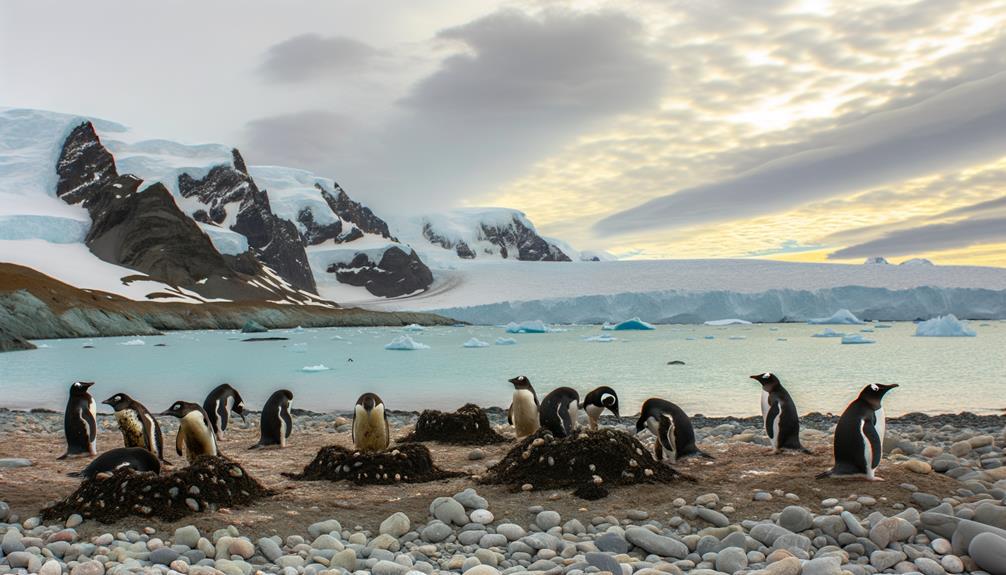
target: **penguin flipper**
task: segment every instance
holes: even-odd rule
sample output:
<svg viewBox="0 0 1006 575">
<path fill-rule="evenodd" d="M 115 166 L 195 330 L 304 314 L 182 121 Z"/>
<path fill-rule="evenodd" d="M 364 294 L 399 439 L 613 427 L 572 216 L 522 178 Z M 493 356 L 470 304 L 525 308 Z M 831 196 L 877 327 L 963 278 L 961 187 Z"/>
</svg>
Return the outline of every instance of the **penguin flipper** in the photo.
<svg viewBox="0 0 1006 575">
<path fill-rule="evenodd" d="M 507 409 L 507 421 L 509 425 L 513 425 L 513 419 L 512 415 L 513 405 L 512 402 L 509 407 Z"/>
<path fill-rule="evenodd" d="M 882 455 L 882 443 L 873 421 L 864 418 L 862 429 L 864 435 L 869 442 L 873 461 L 867 462 L 870 467 L 874 469 L 879 466 Z"/>
<path fill-rule="evenodd" d="M 183 428 L 180 427 L 178 432 L 176 435 L 176 452 L 178 456 L 183 456 L 182 446 L 184 442 L 184 435 Z"/>
<path fill-rule="evenodd" d="M 779 402 L 773 402 L 765 418 L 765 431 L 770 439 L 774 439 L 775 432 L 774 427 L 774 422 L 780 415 Z"/>
</svg>

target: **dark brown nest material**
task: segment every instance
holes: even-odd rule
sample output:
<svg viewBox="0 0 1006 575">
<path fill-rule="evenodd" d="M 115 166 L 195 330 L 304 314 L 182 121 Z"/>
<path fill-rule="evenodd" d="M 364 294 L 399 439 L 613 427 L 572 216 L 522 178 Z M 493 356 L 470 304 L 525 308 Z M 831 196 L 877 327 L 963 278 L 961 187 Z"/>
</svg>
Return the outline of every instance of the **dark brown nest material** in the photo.
<svg viewBox="0 0 1006 575">
<path fill-rule="evenodd" d="M 429 449 L 421 444 L 414 443 L 378 452 L 366 452 L 335 445 L 322 448 L 311 463 L 306 466 L 301 474 L 283 474 L 291 479 L 314 481 L 319 480 L 340 481 L 344 480 L 363 485 L 407 483 L 420 483 L 461 476 L 465 474 L 440 469 L 433 462 Z"/>
<path fill-rule="evenodd" d="M 430 441 L 462 445 L 488 445 L 506 442 L 507 438 L 494 430 L 484 410 L 475 404 L 466 404 L 452 414 L 434 410 L 424 410 L 418 418 L 414 431 L 400 440 L 401 443 L 423 442 Z"/>
</svg>

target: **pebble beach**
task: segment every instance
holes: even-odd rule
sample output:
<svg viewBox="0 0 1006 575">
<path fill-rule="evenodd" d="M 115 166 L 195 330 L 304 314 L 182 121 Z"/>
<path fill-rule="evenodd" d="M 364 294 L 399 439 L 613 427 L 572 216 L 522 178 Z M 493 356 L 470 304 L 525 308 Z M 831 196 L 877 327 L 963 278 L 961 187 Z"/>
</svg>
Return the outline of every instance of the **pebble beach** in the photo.
<svg viewBox="0 0 1006 575">
<path fill-rule="evenodd" d="M 505 456 L 516 441 L 480 447 L 428 443 L 436 464 L 463 476 L 429 483 L 362 486 L 339 482 L 293 482 L 280 473 L 300 471 L 323 445 L 351 446 L 349 414 L 297 413 L 290 445 L 285 449 L 247 451 L 258 437 L 257 414 L 228 431 L 220 450 L 275 494 L 244 508 L 207 508 L 173 523 L 135 516 L 109 525 L 72 516 L 55 524 L 38 519 L 42 506 L 69 495 L 81 481 L 65 476 L 86 466 L 88 459 L 55 461 L 63 450 L 62 413 L 0 411 L 0 573 L 101 575 L 105 573 L 173 573 L 249 575 L 253 573 L 414 575 L 446 572 L 487 575 L 520 573 L 713 574 L 828 575 L 1006 573 L 1006 418 L 998 416 L 911 414 L 888 421 L 884 460 L 878 471 L 886 482 L 813 478 L 831 465 L 831 433 L 837 417 L 812 413 L 802 418 L 802 440 L 812 453 L 772 455 L 759 418 L 693 418 L 699 446 L 716 459 L 691 458 L 673 465 L 692 480 L 611 488 L 610 496 L 596 501 L 581 500 L 568 491 L 483 484 L 485 470 Z M 111 416 L 99 416 L 99 451 L 122 445 Z M 395 437 L 402 437 L 415 424 L 418 414 L 395 412 L 388 417 Z M 162 417 L 167 459 L 179 467 L 185 463 L 172 452 L 176 422 Z M 513 438 L 502 409 L 485 410 L 500 433 Z M 603 423 L 633 433 L 634 420 L 606 418 Z M 651 447 L 653 437 L 643 433 L 638 438 Z"/>
</svg>

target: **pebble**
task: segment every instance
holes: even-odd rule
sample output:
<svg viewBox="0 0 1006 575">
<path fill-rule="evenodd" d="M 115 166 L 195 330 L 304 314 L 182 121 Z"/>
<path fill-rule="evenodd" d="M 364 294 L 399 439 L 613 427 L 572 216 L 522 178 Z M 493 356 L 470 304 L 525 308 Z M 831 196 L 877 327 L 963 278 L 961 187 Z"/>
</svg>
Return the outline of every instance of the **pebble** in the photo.
<svg viewBox="0 0 1006 575">
<path fill-rule="evenodd" d="M 779 526 L 795 533 L 809 529 L 812 525 L 813 521 L 813 517 L 809 510 L 799 506 L 788 506 L 780 513 L 778 521 Z"/>
<path fill-rule="evenodd" d="M 661 557 L 670 557 L 682 559 L 688 554 L 688 547 L 679 540 L 657 534 L 645 528 L 633 526 L 625 530 L 625 537 L 627 541 L 649 553 L 657 555 Z"/>
<path fill-rule="evenodd" d="M 544 531 L 547 531 L 552 528 L 559 526 L 561 522 L 561 518 L 560 514 L 554 511 L 543 511 L 535 517 L 535 522 L 538 527 Z"/>
<path fill-rule="evenodd" d="M 464 526 L 468 521 L 468 516 L 463 505 L 454 498 L 446 497 L 439 497 L 430 504 L 430 514 L 445 524 L 454 524 L 458 526 Z"/>
<path fill-rule="evenodd" d="M 397 538 L 408 533 L 411 527 L 411 522 L 408 516 L 401 512 L 397 512 L 387 518 L 380 524 L 379 531 L 380 534 L 386 534 Z"/>
</svg>

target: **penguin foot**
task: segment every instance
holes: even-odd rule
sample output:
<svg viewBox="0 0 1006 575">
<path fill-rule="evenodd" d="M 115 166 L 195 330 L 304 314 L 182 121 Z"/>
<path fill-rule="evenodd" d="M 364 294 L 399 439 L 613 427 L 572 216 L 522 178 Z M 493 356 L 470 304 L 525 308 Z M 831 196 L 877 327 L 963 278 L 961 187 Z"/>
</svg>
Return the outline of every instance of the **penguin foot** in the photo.
<svg viewBox="0 0 1006 575">
<path fill-rule="evenodd" d="M 887 480 L 877 475 L 875 475 L 871 478 L 867 478 L 871 481 L 878 482 L 882 482 Z"/>
</svg>

